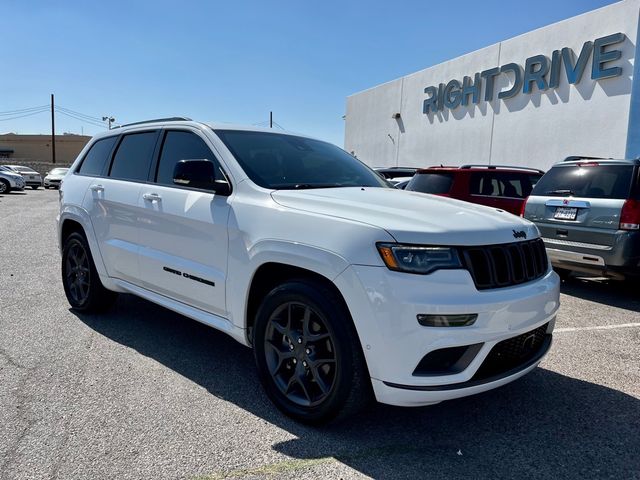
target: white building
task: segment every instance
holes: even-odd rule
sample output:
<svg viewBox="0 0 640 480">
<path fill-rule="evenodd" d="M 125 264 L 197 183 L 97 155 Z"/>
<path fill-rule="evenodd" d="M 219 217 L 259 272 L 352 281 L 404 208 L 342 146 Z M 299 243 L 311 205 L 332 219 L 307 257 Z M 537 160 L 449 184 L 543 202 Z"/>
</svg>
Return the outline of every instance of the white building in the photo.
<svg viewBox="0 0 640 480">
<path fill-rule="evenodd" d="M 414 166 L 475 164 L 524 165 L 545 169 L 568 155 L 577 155 L 628 158 L 640 156 L 640 79 L 636 82 L 636 59 L 640 6 L 640 0 L 625 0 L 519 36 L 350 96 L 346 105 L 345 149 L 372 166 Z"/>
</svg>

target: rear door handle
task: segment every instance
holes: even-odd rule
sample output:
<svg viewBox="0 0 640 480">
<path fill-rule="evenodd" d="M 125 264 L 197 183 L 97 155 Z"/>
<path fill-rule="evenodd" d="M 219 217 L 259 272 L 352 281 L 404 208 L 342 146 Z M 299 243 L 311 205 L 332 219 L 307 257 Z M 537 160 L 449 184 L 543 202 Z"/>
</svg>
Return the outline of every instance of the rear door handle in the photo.
<svg viewBox="0 0 640 480">
<path fill-rule="evenodd" d="M 159 195 L 155 193 L 146 193 L 144 194 L 143 195 L 143 199 L 149 201 L 154 202 L 161 201 L 162 197 Z"/>
<path fill-rule="evenodd" d="M 104 190 L 104 186 L 102 185 L 93 185 L 89 188 L 93 191 L 96 192 L 103 192 Z"/>
</svg>

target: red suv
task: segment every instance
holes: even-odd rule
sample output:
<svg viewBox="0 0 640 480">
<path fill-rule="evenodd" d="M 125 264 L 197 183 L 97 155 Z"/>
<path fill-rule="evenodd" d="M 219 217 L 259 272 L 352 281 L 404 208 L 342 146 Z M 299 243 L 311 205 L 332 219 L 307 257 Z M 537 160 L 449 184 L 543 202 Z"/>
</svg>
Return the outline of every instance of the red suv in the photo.
<svg viewBox="0 0 640 480">
<path fill-rule="evenodd" d="M 435 166 L 418 170 L 404 190 L 440 195 L 502 209 L 514 214 L 519 215 L 526 199 L 544 172 L 537 169 L 522 167 L 487 165 L 464 165 L 460 167 L 450 166 Z"/>
</svg>

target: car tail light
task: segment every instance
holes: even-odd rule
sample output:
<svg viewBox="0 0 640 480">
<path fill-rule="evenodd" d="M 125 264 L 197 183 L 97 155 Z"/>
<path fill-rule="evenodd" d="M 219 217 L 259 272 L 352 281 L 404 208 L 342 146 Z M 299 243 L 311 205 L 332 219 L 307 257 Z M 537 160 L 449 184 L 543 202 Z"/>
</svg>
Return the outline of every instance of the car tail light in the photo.
<svg viewBox="0 0 640 480">
<path fill-rule="evenodd" d="M 529 197 L 526 197 L 522 203 L 520 211 L 520 217 L 524 217 L 526 208 L 526 205 Z"/>
<path fill-rule="evenodd" d="M 620 224 L 619 228 L 622 230 L 640 230 L 640 201 L 633 199 L 627 199 L 623 205 L 620 217 Z"/>
</svg>

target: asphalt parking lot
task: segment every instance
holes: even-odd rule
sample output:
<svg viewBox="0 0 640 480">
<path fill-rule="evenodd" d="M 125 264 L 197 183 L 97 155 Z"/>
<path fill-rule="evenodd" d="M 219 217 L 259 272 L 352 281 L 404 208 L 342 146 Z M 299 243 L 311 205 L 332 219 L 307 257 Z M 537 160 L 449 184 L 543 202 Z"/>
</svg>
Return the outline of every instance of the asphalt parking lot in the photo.
<svg viewBox="0 0 640 480">
<path fill-rule="evenodd" d="M 6 479 L 67 478 L 363 478 L 640 478 L 640 298 L 637 284 L 609 284 L 575 279 L 563 284 L 562 304 L 552 350 L 538 369 L 517 382 L 485 394 L 414 410 L 377 406 L 346 423 L 318 429 L 302 426 L 281 415 L 263 395 L 254 371 L 251 352 L 223 334 L 135 297 L 121 296 L 111 313 L 101 316 L 80 315 L 69 310 L 59 278 L 59 256 L 54 232 L 58 192 L 39 190 L 0 196 L 0 477 Z"/>
</svg>

